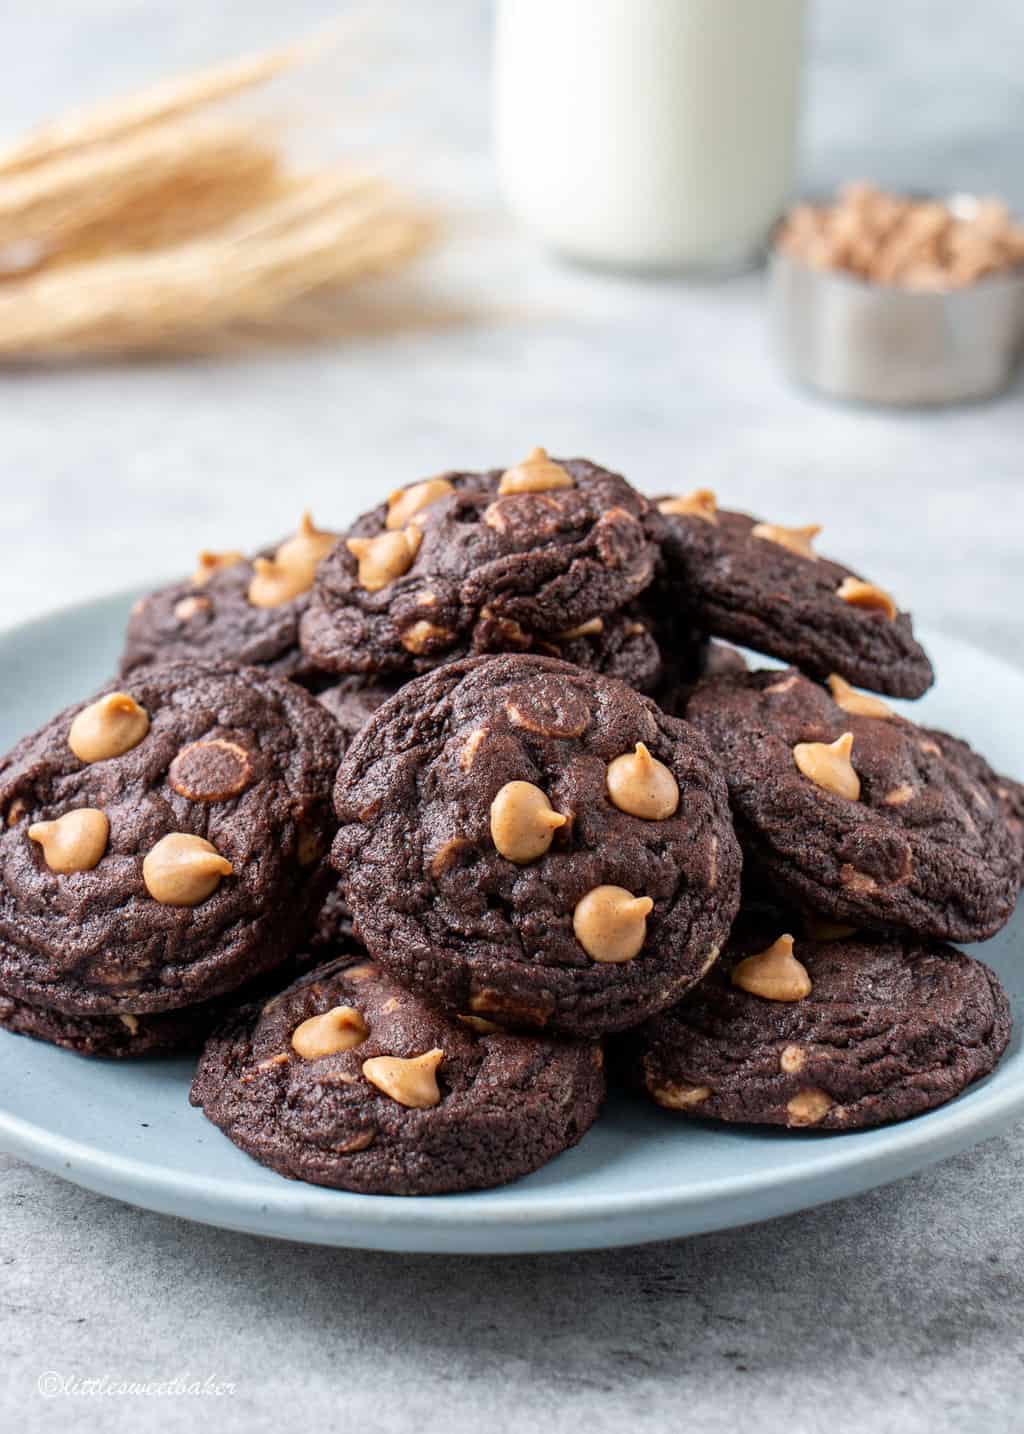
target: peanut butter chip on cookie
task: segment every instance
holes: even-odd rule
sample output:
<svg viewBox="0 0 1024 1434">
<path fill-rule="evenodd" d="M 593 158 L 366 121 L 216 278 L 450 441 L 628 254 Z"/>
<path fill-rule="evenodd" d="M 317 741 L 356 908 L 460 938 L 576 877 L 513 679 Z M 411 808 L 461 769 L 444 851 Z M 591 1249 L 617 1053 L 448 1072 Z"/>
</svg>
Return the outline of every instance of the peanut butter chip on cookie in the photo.
<svg viewBox="0 0 1024 1434">
<path fill-rule="evenodd" d="M 335 546 L 338 534 L 316 528 L 308 509 L 303 514 L 296 534 L 279 545 L 272 559 L 258 558 L 254 560 L 254 574 L 247 593 L 249 602 L 254 606 L 268 608 L 281 605 L 312 589 L 319 563 Z"/>
<path fill-rule="evenodd" d="M 308 591 L 313 581 L 300 567 L 288 568 L 279 563 L 276 558 L 270 559 L 258 557 L 253 562 L 254 574 L 247 591 L 248 602 L 253 606 L 263 608 L 274 608 L 290 601 Z"/>
<path fill-rule="evenodd" d="M 219 854 L 210 842 L 200 837 L 184 833 L 170 833 L 155 844 L 143 860 L 143 880 L 151 896 L 159 903 L 178 906 L 194 906 L 206 900 L 215 890 L 223 877 L 234 874 L 232 864 Z"/>
<path fill-rule="evenodd" d="M 894 620 L 897 616 L 898 610 L 894 601 L 889 593 L 873 584 L 853 577 L 846 577 L 836 591 L 836 596 L 852 606 L 869 610 L 881 611 L 887 619 Z"/>
<path fill-rule="evenodd" d="M 128 693 L 116 692 L 99 699 L 82 710 L 74 719 L 69 730 L 68 743 L 75 756 L 85 763 L 91 763 L 123 755 L 139 744 L 148 733 L 150 724 L 147 712 Z"/>
<path fill-rule="evenodd" d="M 369 1028 L 358 1010 L 348 1005 L 340 1005 L 302 1022 L 293 1032 L 291 1043 L 296 1053 L 305 1059 L 313 1059 L 346 1051 L 360 1045 L 369 1036 Z"/>
<path fill-rule="evenodd" d="M 575 906 L 573 921 L 575 934 L 582 947 L 593 960 L 603 964 L 616 964 L 634 959 L 642 949 L 646 936 L 646 922 L 654 904 L 651 898 L 644 896 L 637 897 L 623 887 L 602 884 L 588 892 Z"/>
<path fill-rule="evenodd" d="M 362 1064 L 362 1071 L 366 1080 L 399 1104 L 412 1109 L 426 1109 L 440 1104 L 441 1096 L 436 1077 L 437 1069 L 445 1058 L 443 1050 L 435 1048 L 419 1056 L 411 1058 L 380 1056 L 369 1059 Z"/>
<path fill-rule="evenodd" d="M 214 573 L 222 569 L 232 567 L 246 560 L 244 554 L 236 550 L 231 550 L 220 552 L 203 550 L 198 554 L 197 567 L 192 576 L 191 581 L 194 586 L 202 586 L 206 584 Z"/>
<path fill-rule="evenodd" d="M 553 809 L 547 796 L 540 788 L 526 781 L 511 781 L 502 787 L 492 802 L 490 810 L 490 828 L 495 847 L 503 857 L 518 864 L 524 864 L 534 861 L 547 852 L 557 829 L 565 825 L 568 818 Z"/>
<path fill-rule="evenodd" d="M 172 788 L 181 795 L 196 801 L 222 801 L 238 795 L 248 786 L 253 776 L 249 753 L 239 744 L 223 739 L 211 739 L 193 743 L 182 749 L 172 761 L 169 771 L 169 781 Z"/>
<path fill-rule="evenodd" d="M 540 492 L 553 489 L 574 487 L 575 483 L 570 474 L 560 465 L 551 460 L 543 447 L 534 447 L 525 460 L 505 471 L 500 481 L 498 491 L 500 495 Z"/>
<path fill-rule="evenodd" d="M 356 537 L 346 540 L 346 547 L 356 557 L 358 565 L 358 582 L 368 591 L 379 591 L 406 573 L 410 568 L 422 538 L 422 532 L 417 526 L 412 525 L 402 530 L 385 532 L 373 538 Z"/>
<path fill-rule="evenodd" d="M 50 870 L 62 874 L 91 870 L 98 864 L 106 849 L 109 836 L 109 821 L 104 813 L 94 808 L 80 808 L 67 813 L 56 820 L 35 823 L 28 828 L 28 838 L 41 846 L 46 863 Z"/>
<path fill-rule="evenodd" d="M 403 647 L 413 654 L 423 653 L 429 646 L 450 643 L 453 634 L 447 629 L 423 619 L 413 623 L 402 632 L 400 640 Z"/>
<path fill-rule="evenodd" d="M 190 621 L 200 613 L 208 610 L 211 606 L 210 600 L 206 597 L 190 595 L 178 601 L 173 608 L 174 617 L 179 622 L 184 623 Z"/>
<path fill-rule="evenodd" d="M 731 981 L 733 985 L 763 999 L 781 1002 L 796 1002 L 810 995 L 812 987 L 808 971 L 794 955 L 794 938 L 787 934 L 781 936 L 766 950 L 746 958 L 738 963 L 731 973 Z"/>
<path fill-rule="evenodd" d="M 652 755 L 644 743 L 638 742 L 633 752 L 617 757 L 608 765 L 606 777 L 608 793 L 614 805 L 620 810 L 634 816 L 653 821 L 666 820 L 676 812 L 679 802 L 679 790 L 677 782 L 670 769 Z"/>
<path fill-rule="evenodd" d="M 791 1126 L 807 1126 L 819 1123 L 833 1107 L 833 1100 L 820 1089 L 809 1087 L 800 1091 L 787 1103 L 787 1124 Z"/>
<path fill-rule="evenodd" d="M 454 491 L 454 486 L 447 478 L 435 477 L 392 492 L 387 500 L 388 508 L 385 525 L 388 530 L 402 529 L 427 508 Z"/>
<path fill-rule="evenodd" d="M 648 1088 L 656 1103 L 667 1109 L 686 1109 L 700 1104 L 707 1100 L 713 1092 L 709 1086 L 680 1083 L 664 1083 L 656 1086 L 648 1082 Z"/>
<path fill-rule="evenodd" d="M 843 710 L 853 715 L 867 716 L 882 719 L 890 719 L 895 715 L 890 707 L 879 698 L 858 691 L 838 674 L 831 674 L 827 679 L 827 684 L 837 705 Z"/>
<path fill-rule="evenodd" d="M 757 523 L 751 531 L 751 537 L 774 543 L 797 555 L 816 561 L 817 556 L 812 547 L 813 540 L 822 530 L 820 525 L 810 525 L 791 528 L 769 523 Z"/>
<path fill-rule="evenodd" d="M 797 744 L 793 749 L 794 760 L 800 772 L 824 790 L 852 801 L 859 800 L 861 788 L 860 780 L 852 764 L 851 756 L 854 739 L 852 733 L 846 732 L 831 744 L 818 742 Z"/>
<path fill-rule="evenodd" d="M 604 620 L 600 617 L 594 617 L 574 627 L 564 630 L 557 634 L 559 640 L 565 641 L 582 637 L 601 634 L 604 629 Z"/>
<path fill-rule="evenodd" d="M 296 534 L 283 542 L 276 551 L 275 560 L 282 568 L 302 570 L 308 576 L 311 587 L 318 563 L 334 548 L 339 534 L 325 530 L 320 530 L 314 525 L 310 511 L 306 510 L 302 515 Z"/>
<path fill-rule="evenodd" d="M 688 494 L 673 497 L 660 501 L 657 505 L 658 510 L 663 514 L 674 516 L 691 516 L 717 525 L 717 496 L 711 489 L 697 489 Z"/>
</svg>

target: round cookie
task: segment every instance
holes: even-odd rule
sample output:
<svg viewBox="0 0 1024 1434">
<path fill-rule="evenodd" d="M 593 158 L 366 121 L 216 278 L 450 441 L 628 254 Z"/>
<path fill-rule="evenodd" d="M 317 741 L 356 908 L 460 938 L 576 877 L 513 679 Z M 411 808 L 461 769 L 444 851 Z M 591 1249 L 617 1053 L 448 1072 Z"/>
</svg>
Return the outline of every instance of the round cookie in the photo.
<svg viewBox="0 0 1024 1434">
<path fill-rule="evenodd" d="M 365 1194 L 424 1195 L 492 1187 L 526 1175 L 579 1141 L 595 1118 L 605 1092 L 602 1052 L 597 1044 L 508 1034 L 482 1023 L 449 1017 L 401 987 L 370 963 L 353 966 L 348 956 L 320 967 L 264 1005 L 245 1005 L 211 1037 L 198 1064 L 190 1098 L 241 1150 L 287 1177 Z"/>
<path fill-rule="evenodd" d="M 818 527 L 793 529 L 759 521 L 745 514 L 719 510 L 712 492 L 702 489 L 685 497 L 660 499 L 656 505 L 667 526 L 657 601 L 671 612 L 685 610 L 693 622 L 711 635 L 726 638 L 776 657 L 822 679 L 836 671 L 852 683 L 894 696 L 914 698 L 925 692 L 935 679 L 929 658 L 914 638 L 909 614 L 898 611 L 890 595 L 839 564 L 817 555 L 812 544 Z"/>
<path fill-rule="evenodd" d="M 283 961 L 306 937 L 331 879 L 325 855 L 334 828 L 329 795 L 340 746 L 335 725 L 316 700 L 296 685 L 261 670 L 181 662 L 137 670 L 118 688 L 112 685 L 91 702 L 70 708 L 20 743 L 0 765 L 0 989 L 17 998 L 77 1015 L 135 1014 L 183 1008 L 235 988 Z"/>
<path fill-rule="evenodd" d="M 502 1022 L 589 1036 L 626 1027 L 670 1003 L 702 976 L 723 942 L 737 907 L 740 861 L 721 772 L 699 734 L 623 685 L 551 659 L 508 655 L 459 662 L 409 683 L 377 713 L 352 743 L 339 771 L 334 800 L 341 824 L 332 853 L 358 928 L 372 954 L 405 985 L 455 1011 L 480 1014 Z"/>
<path fill-rule="evenodd" d="M 334 719 L 340 729 L 342 750 L 346 749 L 349 743 L 381 705 L 392 697 L 401 685 L 400 681 L 376 681 L 359 675 L 349 675 L 318 693 L 317 698 Z"/>
<path fill-rule="evenodd" d="M 238 552 L 201 553 L 194 575 L 138 600 L 131 611 L 120 666 L 122 675 L 155 661 L 210 660 L 265 667 L 276 674 L 305 682 L 316 680 L 316 671 L 298 647 L 299 620 L 307 608 L 317 564 L 332 546 L 338 535 L 317 530 L 306 512 L 295 535 L 251 560 Z"/>
<path fill-rule="evenodd" d="M 621 477 L 583 459 L 554 461 L 537 449 L 525 462 L 504 472 L 450 473 L 395 492 L 388 502 L 360 518 L 319 569 L 312 600 L 299 628 L 302 648 L 317 668 L 339 672 L 416 674 L 468 653 L 527 650 L 539 638 L 568 640 L 573 631 L 621 609 L 652 581 L 663 525 L 649 503 Z"/>
<path fill-rule="evenodd" d="M 661 1106 L 691 1117 L 828 1130 L 848 1130 L 902 1120 L 947 1102 L 996 1066 L 1009 1041 L 1011 1022 L 1008 1000 L 992 970 L 951 947 L 907 935 L 819 942 L 787 938 L 763 929 L 759 942 L 731 943 L 716 967 L 690 996 L 622 1039 L 622 1054 L 630 1079 Z"/>
<path fill-rule="evenodd" d="M 792 669 L 716 679 L 697 688 L 686 715 L 705 735 L 722 762 L 745 851 L 794 903 L 841 921 L 874 928 L 899 927 L 944 940 L 980 941 L 996 933 L 1011 916 L 1019 886 L 1020 847 L 998 792 L 999 778 L 964 742 L 902 720 L 879 700 L 856 692 L 833 676 L 837 701 L 825 689 Z"/>
<path fill-rule="evenodd" d="M 158 1054 L 166 1054 L 199 1046 L 224 1012 L 223 1000 L 208 1001 L 180 1010 L 138 1015 L 74 1016 L 46 1007 L 31 1004 L 0 992 L 0 1028 L 57 1046 L 82 1056 L 112 1059 L 129 1059 Z"/>
</svg>

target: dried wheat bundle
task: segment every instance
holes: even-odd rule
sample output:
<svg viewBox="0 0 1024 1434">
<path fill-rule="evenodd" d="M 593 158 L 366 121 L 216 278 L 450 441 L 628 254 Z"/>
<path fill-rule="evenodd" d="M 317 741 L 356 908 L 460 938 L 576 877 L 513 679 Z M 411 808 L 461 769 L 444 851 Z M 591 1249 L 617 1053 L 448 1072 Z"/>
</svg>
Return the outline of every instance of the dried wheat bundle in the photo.
<svg viewBox="0 0 1024 1434">
<path fill-rule="evenodd" d="M 103 104 L 45 127 L 0 157 L 0 358 L 8 360 L 170 349 L 204 333 L 266 321 L 316 291 L 335 290 L 407 260 L 429 242 L 434 226 L 380 178 L 338 166 L 313 174 L 292 174 L 280 146 L 257 124 L 230 123 L 205 114 L 209 107 L 273 77 L 308 54 L 308 47 L 294 46 L 157 86 L 118 104 Z"/>
</svg>

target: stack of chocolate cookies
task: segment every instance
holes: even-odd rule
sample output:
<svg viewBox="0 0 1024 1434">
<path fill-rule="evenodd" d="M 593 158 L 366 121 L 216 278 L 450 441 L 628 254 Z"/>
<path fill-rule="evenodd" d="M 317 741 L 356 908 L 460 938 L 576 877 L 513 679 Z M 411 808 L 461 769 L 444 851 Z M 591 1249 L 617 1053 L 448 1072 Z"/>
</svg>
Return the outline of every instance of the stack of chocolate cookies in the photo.
<svg viewBox="0 0 1024 1434">
<path fill-rule="evenodd" d="M 841 1131 L 901 1119 L 947 1101 L 995 1066 L 1009 1040 L 1009 1004 L 991 970 L 945 943 L 987 939 L 1010 919 L 1024 872 L 1024 792 L 959 740 L 899 717 L 881 696 L 918 697 L 932 684 L 932 666 L 888 592 L 814 552 L 815 528 L 794 529 L 719 510 L 710 491 L 649 501 L 621 477 L 585 460 L 555 460 L 538 448 L 513 468 L 447 474 L 405 486 L 339 536 L 304 517 L 297 533 L 257 556 L 203 553 L 194 576 L 135 604 L 118 680 L 22 741 L 0 765 L 0 1025 L 90 1055 L 133 1056 L 205 1043 L 190 1097 L 244 1151 L 287 1176 L 364 1193 L 429 1194 L 492 1186 L 530 1172 L 580 1139 L 596 1117 L 611 1073 L 682 1117 Z M 757 672 L 724 638 L 792 665 Z"/>
</svg>

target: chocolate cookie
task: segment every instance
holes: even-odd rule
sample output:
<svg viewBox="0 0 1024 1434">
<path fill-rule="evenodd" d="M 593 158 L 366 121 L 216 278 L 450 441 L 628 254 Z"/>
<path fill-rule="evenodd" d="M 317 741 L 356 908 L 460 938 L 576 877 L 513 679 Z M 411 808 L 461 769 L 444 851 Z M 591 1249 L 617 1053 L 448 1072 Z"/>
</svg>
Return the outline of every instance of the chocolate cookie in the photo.
<svg viewBox="0 0 1024 1434">
<path fill-rule="evenodd" d="M 914 638 L 909 615 L 899 611 L 889 594 L 840 565 L 816 554 L 812 546 L 819 527 L 788 528 L 717 508 L 714 494 L 705 489 L 684 497 L 661 499 L 657 505 L 667 528 L 657 602 L 673 611 L 688 611 L 693 622 L 712 635 L 726 638 L 789 662 L 822 679 L 834 672 L 861 686 L 900 697 L 919 697 L 933 682 L 933 671 L 927 655 Z"/>
<path fill-rule="evenodd" d="M 293 684 L 262 671 L 181 662 L 137 670 L 120 689 L 108 686 L 95 700 L 69 709 L 20 743 L 0 764 L 0 988 L 12 996 L 77 1015 L 138 1014 L 184 1007 L 237 987 L 275 965 L 306 938 L 331 877 L 325 856 L 333 829 L 329 797 L 340 746 L 335 725 L 314 698 Z"/>
<path fill-rule="evenodd" d="M 994 934 L 1011 915 L 1019 887 L 1020 848 L 998 793 L 999 778 L 964 742 L 902 720 L 879 700 L 856 692 L 835 675 L 830 681 L 837 698 L 793 669 L 719 679 L 697 688 L 686 716 L 703 732 L 722 762 L 744 849 L 795 902 L 840 921 L 877 928 L 894 926 L 941 939 L 980 941 Z"/>
<path fill-rule="evenodd" d="M 332 716 L 338 725 L 341 735 L 341 751 L 345 750 L 352 739 L 382 704 L 395 694 L 401 685 L 399 681 L 376 681 L 359 675 L 350 675 L 317 693 L 318 700 Z"/>
<path fill-rule="evenodd" d="M 372 954 L 408 987 L 456 1011 L 482 1014 L 503 1022 L 589 1035 L 624 1028 L 678 998 L 713 962 L 738 906 L 739 860 L 722 774 L 699 734 L 623 685 L 550 659 L 508 655 L 455 663 L 406 685 L 356 736 L 340 769 L 334 798 L 341 825 L 332 853 L 358 927 Z"/>
<path fill-rule="evenodd" d="M 484 1021 L 451 1019 L 396 984 L 373 964 L 350 965 L 347 957 L 321 967 L 264 1005 L 246 1005 L 210 1039 L 200 1060 L 190 1098 L 243 1151 L 287 1177 L 368 1194 L 425 1195 L 491 1187 L 522 1177 L 579 1141 L 594 1120 L 605 1092 L 601 1047 L 584 1041 L 567 1043 L 500 1032 Z"/>
<path fill-rule="evenodd" d="M 647 501 L 622 478 L 585 460 L 554 461 L 537 449 L 521 464 L 505 472 L 451 473 L 399 490 L 377 509 L 361 517 L 320 567 L 311 604 L 300 625 L 301 647 L 317 667 L 336 672 L 418 673 L 468 653 L 528 650 L 540 639 L 570 641 L 572 633 L 621 609 L 652 581 L 663 525 Z"/>
<path fill-rule="evenodd" d="M 1009 1041 L 1011 1022 L 1008 1000 L 993 971 L 953 948 L 907 935 L 822 942 L 798 940 L 772 933 L 745 947 L 730 943 L 721 961 L 694 992 L 623 1039 L 622 1051 L 632 1080 L 663 1107 L 691 1117 L 828 1130 L 846 1130 L 898 1121 L 946 1103 L 996 1066 Z"/>
<path fill-rule="evenodd" d="M 72 1016 L 50 1008 L 31 1004 L 0 992 L 0 1028 L 57 1046 L 83 1056 L 113 1059 L 129 1059 L 158 1054 L 167 1054 L 199 1046 L 224 1013 L 223 1000 L 214 1000 L 179 1010 L 140 1015 Z"/>
<path fill-rule="evenodd" d="M 137 601 L 130 616 L 120 668 L 122 675 L 154 661 L 211 660 L 266 667 L 275 674 L 306 682 L 315 679 L 315 670 L 298 647 L 299 620 L 307 607 L 317 565 L 333 545 L 338 535 L 317 530 L 306 512 L 296 535 L 251 560 L 239 552 L 201 553 L 194 575 Z"/>
</svg>

